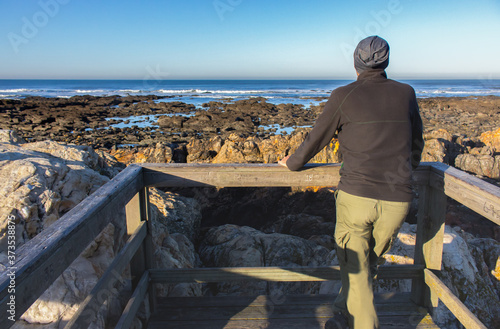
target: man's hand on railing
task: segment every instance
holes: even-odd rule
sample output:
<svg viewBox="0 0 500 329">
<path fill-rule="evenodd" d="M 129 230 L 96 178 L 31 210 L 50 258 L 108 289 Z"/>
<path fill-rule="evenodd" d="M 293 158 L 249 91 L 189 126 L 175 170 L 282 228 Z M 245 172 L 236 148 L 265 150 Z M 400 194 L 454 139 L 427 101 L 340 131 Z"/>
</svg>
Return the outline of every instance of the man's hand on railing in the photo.
<svg viewBox="0 0 500 329">
<path fill-rule="evenodd" d="M 291 156 L 289 155 L 284 158 L 278 161 L 278 164 L 282 166 L 287 167 L 286 163 L 288 159 Z"/>
</svg>

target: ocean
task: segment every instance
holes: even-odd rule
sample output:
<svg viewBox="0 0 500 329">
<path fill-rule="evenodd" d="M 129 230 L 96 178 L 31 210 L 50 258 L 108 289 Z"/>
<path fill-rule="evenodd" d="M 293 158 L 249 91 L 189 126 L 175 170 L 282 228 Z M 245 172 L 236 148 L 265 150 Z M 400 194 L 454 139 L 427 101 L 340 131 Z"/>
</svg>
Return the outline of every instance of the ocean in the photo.
<svg viewBox="0 0 500 329">
<path fill-rule="evenodd" d="M 254 97 L 265 97 L 270 103 L 289 103 L 309 105 L 314 105 L 322 101 L 314 98 L 328 97 L 331 91 L 338 87 L 349 83 L 354 80 L 156 80 L 152 79 L 148 80 L 0 80 L 0 98 L 18 99 L 30 96 L 55 97 L 67 98 L 80 95 L 106 96 L 115 95 L 155 95 L 169 97 L 163 101 L 181 101 L 199 106 L 205 102 L 229 99 L 236 100 Z M 476 79 L 474 80 L 400 80 L 413 86 L 416 91 L 418 97 L 482 96 L 491 95 L 500 96 L 500 79 Z"/>
</svg>

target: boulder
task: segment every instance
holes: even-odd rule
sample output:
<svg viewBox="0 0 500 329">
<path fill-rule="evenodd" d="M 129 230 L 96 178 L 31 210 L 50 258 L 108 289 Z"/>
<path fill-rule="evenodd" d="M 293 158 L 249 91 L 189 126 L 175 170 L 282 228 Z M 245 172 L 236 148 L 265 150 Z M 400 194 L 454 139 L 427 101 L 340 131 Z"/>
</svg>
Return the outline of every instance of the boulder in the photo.
<svg viewBox="0 0 500 329">
<path fill-rule="evenodd" d="M 435 129 L 425 133 L 423 135 L 425 143 L 422 155 L 422 162 L 440 162 L 448 164 L 453 164 L 457 155 L 464 153 L 466 149 L 465 145 L 460 144 L 463 143 L 467 144 L 470 140 L 462 136 L 453 135 L 448 131 L 444 129 Z"/>
<path fill-rule="evenodd" d="M 224 163 L 273 163 L 296 151 L 307 135 L 307 129 L 300 129 L 296 132 L 288 136 L 277 135 L 264 138 L 253 136 L 248 137 L 244 134 L 231 133 L 223 138 L 219 136 L 214 136 L 209 139 L 191 138 L 185 146 L 183 143 L 166 145 L 161 143 L 148 147 L 142 147 L 120 148 L 111 150 L 110 154 L 123 164 L 150 162 L 149 163 Z M 311 160 L 312 163 L 337 163 L 342 161 L 338 141 L 335 139 Z"/>
<path fill-rule="evenodd" d="M 457 156 L 455 160 L 455 167 L 463 170 L 483 177 L 487 177 L 495 179 L 500 179 L 500 155 L 494 156 L 486 154 L 472 154 L 468 153 L 466 154 L 462 154 Z"/>
<path fill-rule="evenodd" d="M 324 235 L 333 236 L 335 226 L 333 222 L 327 222 L 320 216 L 316 216 L 305 214 L 291 214 L 282 217 L 278 221 L 266 226 L 262 231 L 268 233 L 279 233 L 297 236 L 305 239 L 309 239 L 314 236 L 320 236 Z"/>
<path fill-rule="evenodd" d="M 495 152 L 500 152 L 500 128 L 497 129 L 493 131 L 488 131 L 481 134 L 479 138 L 486 146 L 490 146 L 494 151 Z"/>
<path fill-rule="evenodd" d="M 101 150 L 96 150 L 97 155 L 99 156 L 98 161 L 98 171 L 103 175 L 112 178 L 116 176 L 119 172 L 125 168 L 125 165 L 117 160 L 117 159 L 106 152 Z"/>
<path fill-rule="evenodd" d="M 179 116 L 177 115 L 175 116 L 161 116 L 159 117 L 157 122 L 158 124 L 161 128 L 166 127 L 175 128 L 179 129 L 183 128 L 184 122 L 186 122 L 187 118 L 183 116 Z"/>
<path fill-rule="evenodd" d="M 317 266 L 323 264 L 329 253 L 327 249 L 312 242 L 298 237 L 276 233 L 267 234 L 249 227 L 226 224 L 222 226 L 212 228 L 204 235 L 199 248 L 200 257 L 204 265 L 208 267 L 273 266 L 289 267 L 308 266 Z M 222 283 L 212 286 L 212 293 L 216 295 L 234 294 L 239 295 L 253 295 L 270 293 L 274 295 L 310 293 L 317 292 L 319 287 L 318 283 L 287 283 L 281 282 L 277 283 L 243 281 L 239 282 Z"/>
<path fill-rule="evenodd" d="M 247 162 L 252 163 L 261 162 L 262 158 L 258 144 L 258 140 L 257 139 L 253 137 L 249 137 L 248 139 L 243 142 L 243 147 L 242 152 Z"/>
<path fill-rule="evenodd" d="M 222 147 L 220 151 L 217 155 L 213 160 L 212 163 L 245 163 L 247 162 L 244 155 L 241 150 L 238 144 L 232 141 L 227 140 Z"/>
<path fill-rule="evenodd" d="M 187 156 L 187 163 L 194 163 L 192 162 L 200 163 L 204 163 L 211 162 L 216 155 L 221 150 L 223 142 L 221 136 L 215 136 L 208 140 L 209 141 L 205 140 L 196 138 L 192 138 L 186 146 Z"/>
<path fill-rule="evenodd" d="M 100 158 L 95 152 L 85 147 L 47 142 L 17 144 L 13 143 L 0 143 L 0 251 L 0 273 L 4 271 L 7 260 L 5 253 L 7 236 L 6 227 L 9 219 L 13 218 L 16 224 L 16 247 L 20 246 L 49 226 L 55 224 L 61 216 L 109 180 L 109 178 L 100 174 L 96 170 L 102 169 L 99 164 Z M 14 328 L 55 328 L 62 327 L 68 321 L 112 261 L 117 247 L 115 236 L 121 236 L 123 228 L 110 223 L 106 228 L 21 317 Z M 107 301 L 95 318 L 89 319 L 91 328 L 103 328 L 107 318 L 114 309 L 113 305 L 119 303 L 114 287 L 106 297 Z"/>
<path fill-rule="evenodd" d="M 56 223 L 60 216 L 69 210 L 110 179 L 89 167 L 101 168 L 99 155 L 85 147 L 59 144 L 52 142 L 38 142 L 19 145 L 0 142 L 0 190 L 2 194 L 0 201 L 0 243 L 4 246 L 0 250 L 6 250 L 6 227 L 9 219 L 14 218 L 16 223 L 16 242 L 18 247 L 50 225 Z M 124 234 L 124 228 L 111 224 L 105 229 L 44 293 L 16 323 L 14 328 L 56 328 L 63 327 L 76 311 L 113 259 Z M 155 260 L 156 266 L 164 268 L 197 267 L 201 265 L 192 241 L 196 236 L 200 225 L 201 211 L 195 200 L 164 192 L 151 188 L 151 206 Z M 120 277 L 118 286 L 108 289 L 103 295 L 106 300 L 96 316 L 89 318 L 89 328 L 102 328 L 118 318 L 124 305 L 122 287 L 129 289 L 130 277 Z M 182 296 L 201 295 L 201 286 L 197 284 L 183 284 L 179 285 L 159 285 L 159 296 Z M 7 258 L 3 251 L 0 255 L 0 272 L 6 271 Z M 116 216 L 121 218 L 120 222 L 123 227 L 123 212 L 117 212 Z M 113 158 L 106 157 L 106 161 L 113 164 Z"/>
<path fill-rule="evenodd" d="M 491 239 L 483 239 L 470 237 L 459 230 L 454 230 L 447 226 L 445 232 L 443 250 L 443 269 L 441 273 L 441 279 L 464 304 L 470 310 L 489 328 L 496 328 L 500 326 L 500 291 L 496 290 L 497 283 L 492 283 L 499 280 L 494 275 L 498 270 L 500 243 Z M 441 302 L 434 315 L 435 322 L 442 328 L 460 328 L 461 326 L 456 319 Z"/>
<path fill-rule="evenodd" d="M 91 169 L 97 169 L 99 161 L 99 157 L 95 151 L 91 147 L 79 145 L 71 144 L 57 143 L 49 140 L 40 142 L 22 144 L 23 149 L 49 154 L 57 158 L 64 159 L 68 165 L 72 165 L 72 161 L 77 165 L 83 164 Z"/>
<path fill-rule="evenodd" d="M 423 150 L 421 160 L 423 162 L 437 162 L 448 163 L 447 150 L 446 145 L 449 143 L 445 140 L 435 139 L 425 140 L 425 145 Z"/>
<path fill-rule="evenodd" d="M 423 138 L 424 136 L 424 140 L 439 139 L 437 140 L 452 142 L 453 136 L 447 130 L 443 129 L 436 129 L 429 132 L 424 133 Z"/>
<path fill-rule="evenodd" d="M 173 193 L 166 193 L 152 187 L 150 190 L 151 214 L 155 266 L 158 268 L 192 268 L 201 266 L 198 255 L 192 242 L 196 236 L 200 224 L 201 212 L 197 202 L 193 199 L 183 197 Z M 162 297 L 169 296 L 201 296 L 202 293 L 200 284 L 183 284 L 174 285 L 164 284 L 157 285 L 157 295 Z"/>
<path fill-rule="evenodd" d="M 94 153 L 85 155 L 85 152 L 76 147 L 59 145 L 58 147 L 51 143 L 45 143 L 45 152 L 35 151 L 44 148 L 38 143 L 18 145 L 2 143 L 0 147 L 0 189 L 2 197 L 0 199 L 0 247 L 6 243 L 6 234 L 7 217 L 12 216 L 16 217 L 17 235 L 16 243 L 20 244 L 36 235 L 43 229 L 55 222 L 61 216 L 110 179 L 91 169 L 89 165 L 97 166 L 98 156 Z M 51 155 L 52 151 L 56 156 Z"/>
<path fill-rule="evenodd" d="M 124 164 L 139 163 L 170 163 L 174 162 L 174 150 L 171 145 L 164 143 L 160 142 L 151 147 L 129 148 L 120 148 L 110 151 L 110 155 L 117 159 L 120 163 Z"/>
<path fill-rule="evenodd" d="M 263 163 L 275 163 L 289 154 L 291 154 L 291 149 L 289 141 L 289 137 L 279 135 L 275 136 L 272 136 L 268 138 L 264 139 L 258 144 L 260 152 L 262 155 Z M 299 137 L 295 137 L 294 141 L 300 140 L 303 135 L 301 133 Z"/>
<path fill-rule="evenodd" d="M 177 233 L 184 234 L 191 242 L 197 237 L 200 226 L 201 218 L 201 207 L 195 199 L 187 198 L 171 192 L 164 192 L 155 188 L 150 188 L 149 201 L 156 207 L 154 220 L 165 226 L 170 234 Z"/>
</svg>

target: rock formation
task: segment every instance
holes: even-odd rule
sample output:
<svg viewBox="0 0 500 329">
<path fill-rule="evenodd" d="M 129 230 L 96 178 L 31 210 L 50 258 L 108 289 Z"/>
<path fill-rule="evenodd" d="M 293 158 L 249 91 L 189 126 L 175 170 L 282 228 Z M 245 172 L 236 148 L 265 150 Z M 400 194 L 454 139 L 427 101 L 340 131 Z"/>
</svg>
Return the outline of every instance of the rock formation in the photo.
<svg viewBox="0 0 500 329">
<path fill-rule="evenodd" d="M 266 234 L 250 227 L 232 225 L 228 224 L 210 229 L 203 238 L 199 250 L 200 257 L 204 265 L 208 267 L 279 266 L 287 267 L 310 266 L 317 266 L 323 263 L 329 251 L 325 248 L 313 242 L 294 236 L 277 233 Z M 281 283 L 242 281 L 241 282 L 221 283 L 211 287 L 211 293 L 215 295 L 251 295 L 269 294 L 276 296 L 287 294 L 304 294 L 317 292 L 318 284 L 306 283 Z"/>
<path fill-rule="evenodd" d="M 495 179 L 500 179 L 500 127 L 495 131 L 488 131 L 483 133 L 480 137 L 480 142 L 474 147 L 468 147 L 466 153 L 457 156 L 454 164 L 456 167 L 468 172 L 472 173 L 481 177 L 487 177 Z"/>
<path fill-rule="evenodd" d="M 0 240 L 1 250 L 6 250 L 5 240 L 7 217 L 12 216 L 16 217 L 17 233 L 16 243 L 20 245 L 37 234 L 43 229 L 57 221 L 61 215 L 65 213 L 110 179 L 100 174 L 94 169 L 98 169 L 99 156 L 88 147 L 72 145 L 63 145 L 53 142 L 38 142 L 24 144 L 0 143 L 0 189 L 2 197 L 0 201 Z M 110 168 L 100 168 L 104 170 Z"/>
<path fill-rule="evenodd" d="M 16 247 L 20 246 L 49 226 L 56 225 L 60 217 L 110 179 L 99 173 L 105 173 L 112 177 L 121 169 L 113 166 L 117 161 L 105 153 L 101 156 L 87 146 L 66 145 L 48 141 L 44 142 L 26 143 L 12 131 L 0 131 L 0 232 L 0 274 L 6 270 L 7 258 L 7 219 L 13 216 L 16 221 Z M 63 328 L 113 260 L 117 251 L 121 247 L 125 235 L 124 212 L 117 211 L 116 217 L 82 253 L 22 316 L 13 327 L 19 329 Z M 201 217 L 201 211 L 195 200 L 151 188 L 151 203 L 155 257 L 156 266 L 164 268 L 200 267 L 200 260 L 195 250 L 193 242 L 198 233 Z M 122 273 L 118 285 L 105 291 L 106 302 L 95 316 L 89 319 L 89 328 L 104 328 L 118 319 L 126 302 L 123 288 L 130 290 L 130 274 Z M 173 286 L 159 285 L 159 296 L 185 296 L 201 294 L 201 286 L 180 284 Z M 141 328 L 141 323 L 136 320 L 136 328 Z"/>
<path fill-rule="evenodd" d="M 20 246 L 49 226 L 55 225 L 61 216 L 110 179 L 102 175 L 98 171 L 112 174 L 119 169 L 108 167 L 105 160 L 100 160 L 98 155 L 88 147 L 72 145 L 63 145 L 53 142 L 25 143 L 12 132 L 1 131 L 0 151 L 0 272 L 5 271 L 7 260 L 7 218 L 15 218 L 16 228 L 16 247 Z M 28 310 L 16 324 L 14 328 L 40 328 L 40 324 L 52 328 L 63 326 L 77 309 L 79 304 L 90 291 L 111 261 L 115 253 L 115 230 L 119 232 L 113 224 L 109 225 L 96 239 Z M 104 323 L 105 315 L 114 303 L 110 300 L 96 318 L 91 320 L 94 326 Z"/>
<path fill-rule="evenodd" d="M 195 250 L 194 241 L 198 234 L 201 220 L 201 210 L 198 204 L 194 199 L 188 198 L 169 192 L 163 192 L 157 189 L 150 189 L 151 215 L 153 229 L 154 259 L 156 268 L 191 268 L 200 267 L 201 263 L 198 255 Z M 188 284 L 182 283 L 177 285 L 157 284 L 157 295 L 161 297 L 170 296 L 202 296 L 201 284 Z"/>
<path fill-rule="evenodd" d="M 287 155 L 291 154 L 298 148 L 305 138 L 309 129 L 299 129 L 290 135 L 276 135 L 264 138 L 252 136 L 246 137 L 233 133 L 225 138 L 216 136 L 209 139 L 191 138 L 185 148 L 175 144 L 168 144 L 159 143 L 152 147 L 132 148 L 122 148 L 110 151 L 111 154 L 124 164 L 149 162 L 154 163 L 184 162 L 191 163 L 275 163 Z M 475 175 L 498 180 L 500 176 L 500 156 L 498 152 L 500 141 L 500 127 L 495 131 L 484 132 L 481 138 L 469 138 L 462 135 L 454 135 L 443 129 L 432 130 L 424 134 L 425 144 L 422 156 L 422 162 L 440 162 L 451 165 Z M 338 149 L 338 140 L 334 139 L 309 162 L 314 163 L 338 163 L 342 161 L 342 156 Z"/>
</svg>

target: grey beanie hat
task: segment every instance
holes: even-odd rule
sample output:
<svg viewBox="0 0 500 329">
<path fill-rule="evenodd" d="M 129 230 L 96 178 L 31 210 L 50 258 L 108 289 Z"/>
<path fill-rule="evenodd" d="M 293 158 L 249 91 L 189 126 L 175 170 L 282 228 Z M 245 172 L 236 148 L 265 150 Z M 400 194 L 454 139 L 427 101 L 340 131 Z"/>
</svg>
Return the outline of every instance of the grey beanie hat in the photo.
<svg viewBox="0 0 500 329">
<path fill-rule="evenodd" d="M 360 41 L 356 48 L 354 52 L 354 64 L 356 71 L 360 74 L 365 71 L 369 69 L 384 69 L 388 67 L 389 61 L 389 53 L 390 49 L 387 41 L 377 36 L 370 36 Z"/>
</svg>

